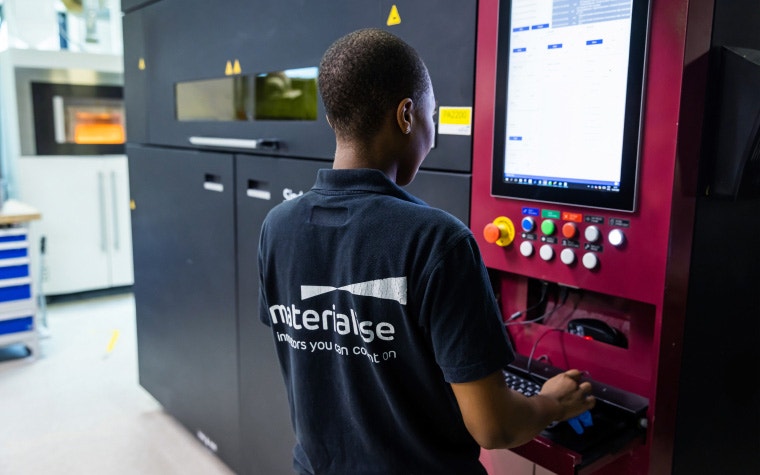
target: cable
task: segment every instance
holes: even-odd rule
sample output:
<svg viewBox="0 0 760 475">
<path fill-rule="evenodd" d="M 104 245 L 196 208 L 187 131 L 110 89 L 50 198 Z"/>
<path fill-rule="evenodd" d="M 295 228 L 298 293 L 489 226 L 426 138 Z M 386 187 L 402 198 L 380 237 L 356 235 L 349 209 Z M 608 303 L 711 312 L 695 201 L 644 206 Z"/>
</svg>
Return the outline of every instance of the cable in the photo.
<svg viewBox="0 0 760 475">
<path fill-rule="evenodd" d="M 550 333 L 558 331 L 563 331 L 563 328 L 550 328 L 539 337 L 534 343 L 528 358 L 526 369 L 528 376 L 535 380 L 532 375 L 530 367 L 533 360 L 533 356 L 537 348 L 539 343 L 544 337 Z"/>
<path fill-rule="evenodd" d="M 538 317 L 534 318 L 530 320 L 525 320 L 516 322 L 512 322 L 512 316 L 508 321 L 504 323 L 505 327 L 516 325 L 524 325 L 528 324 L 535 323 L 542 320 L 551 318 L 557 310 L 563 306 L 567 300 L 567 287 L 560 286 L 561 290 L 564 290 L 564 296 L 560 294 L 560 302 L 552 308 L 550 312 L 542 314 Z"/>
<path fill-rule="evenodd" d="M 542 286 L 540 299 L 537 303 L 530 307 L 524 310 L 513 313 L 507 320 L 508 323 L 514 320 L 524 314 L 526 314 L 533 310 L 537 308 L 544 303 L 546 296 L 549 283 L 545 281 L 541 281 Z"/>
</svg>

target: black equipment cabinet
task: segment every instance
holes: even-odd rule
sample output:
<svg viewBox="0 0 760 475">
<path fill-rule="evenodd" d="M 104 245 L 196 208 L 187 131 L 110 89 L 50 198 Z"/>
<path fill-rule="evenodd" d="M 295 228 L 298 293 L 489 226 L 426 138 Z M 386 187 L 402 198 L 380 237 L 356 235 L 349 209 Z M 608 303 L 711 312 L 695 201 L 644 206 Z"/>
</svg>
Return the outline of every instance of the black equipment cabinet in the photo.
<svg viewBox="0 0 760 475">
<path fill-rule="evenodd" d="M 132 215 L 135 278 L 134 291 L 136 305 L 139 381 L 164 407 L 233 469 L 239 467 L 240 448 L 237 343 L 237 327 L 235 293 L 235 234 L 233 160 L 231 155 L 182 150 L 128 146 L 131 197 L 136 205 Z"/>
<path fill-rule="evenodd" d="M 760 249 L 748 242 L 746 236 L 760 235 L 760 224 L 756 218 L 760 210 L 760 199 L 732 201 L 700 196 L 697 201 L 686 319 L 684 330 L 684 344 L 677 410 L 677 422 L 672 473 L 678 475 L 701 473 L 760 473 L 760 439 L 756 433 L 760 421 L 760 384 L 757 378 L 757 344 L 760 337 L 760 302 L 757 298 L 760 263 Z M 703 396 L 706 384 L 710 386 L 707 402 Z"/>
</svg>

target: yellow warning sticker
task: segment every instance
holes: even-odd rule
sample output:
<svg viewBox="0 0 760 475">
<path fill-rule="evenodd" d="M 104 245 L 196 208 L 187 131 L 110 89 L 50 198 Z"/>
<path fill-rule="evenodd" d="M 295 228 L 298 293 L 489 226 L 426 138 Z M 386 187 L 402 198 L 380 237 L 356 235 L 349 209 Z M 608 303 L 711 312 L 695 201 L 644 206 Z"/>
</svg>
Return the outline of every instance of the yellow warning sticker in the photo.
<svg viewBox="0 0 760 475">
<path fill-rule="evenodd" d="M 145 70 L 146 66 L 144 58 L 139 58 L 138 65 L 138 69 L 141 70 Z"/>
<path fill-rule="evenodd" d="M 241 74 L 242 71 L 240 63 L 237 59 L 234 61 L 233 72 L 235 74 Z"/>
<path fill-rule="evenodd" d="M 228 76 L 233 74 L 233 67 L 231 61 L 227 61 L 226 64 L 225 71 L 225 75 L 227 75 Z"/>
<path fill-rule="evenodd" d="M 472 107 L 445 107 L 441 106 L 439 109 L 439 124 L 438 133 L 445 135 L 471 135 L 472 131 Z"/>
<path fill-rule="evenodd" d="M 401 23 L 401 19 L 398 10 L 397 6 L 395 5 L 396 4 L 392 5 L 391 10 L 387 19 L 387 26 L 391 26 L 400 24 Z"/>
</svg>

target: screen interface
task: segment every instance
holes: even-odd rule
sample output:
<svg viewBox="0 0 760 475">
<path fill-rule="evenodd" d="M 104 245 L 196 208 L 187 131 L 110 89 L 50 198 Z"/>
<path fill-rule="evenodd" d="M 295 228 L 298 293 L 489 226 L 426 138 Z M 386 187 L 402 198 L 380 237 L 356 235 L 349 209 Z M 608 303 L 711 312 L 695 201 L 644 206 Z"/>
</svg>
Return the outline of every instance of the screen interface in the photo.
<svg viewBox="0 0 760 475">
<path fill-rule="evenodd" d="M 636 7 L 633 0 L 513 0 L 502 16 L 499 47 L 496 155 L 494 159 L 494 194 L 584 205 L 633 210 L 646 38 L 647 5 Z"/>
</svg>

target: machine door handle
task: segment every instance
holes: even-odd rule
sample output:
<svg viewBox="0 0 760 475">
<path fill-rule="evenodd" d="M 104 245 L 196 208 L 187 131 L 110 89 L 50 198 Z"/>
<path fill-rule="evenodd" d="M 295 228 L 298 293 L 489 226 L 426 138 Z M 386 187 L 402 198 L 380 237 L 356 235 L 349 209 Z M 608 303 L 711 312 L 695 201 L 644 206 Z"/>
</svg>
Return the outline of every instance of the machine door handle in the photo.
<svg viewBox="0 0 760 475">
<path fill-rule="evenodd" d="M 244 139 L 217 137 L 208 137 L 192 136 L 188 138 L 192 145 L 205 146 L 229 148 L 259 150 L 278 150 L 280 141 L 274 138 L 260 139 Z"/>
<path fill-rule="evenodd" d="M 113 238 L 114 249 L 118 251 L 120 246 L 119 241 L 119 207 L 117 203 L 118 196 L 117 187 L 116 171 L 111 171 L 110 175 L 111 179 L 111 194 L 112 200 L 113 222 L 113 229 L 114 233 Z"/>
<path fill-rule="evenodd" d="M 106 214 L 105 191 L 104 174 L 101 170 L 98 174 L 98 185 L 99 203 L 101 235 L 101 249 L 104 253 L 108 252 L 107 241 Z"/>
</svg>

